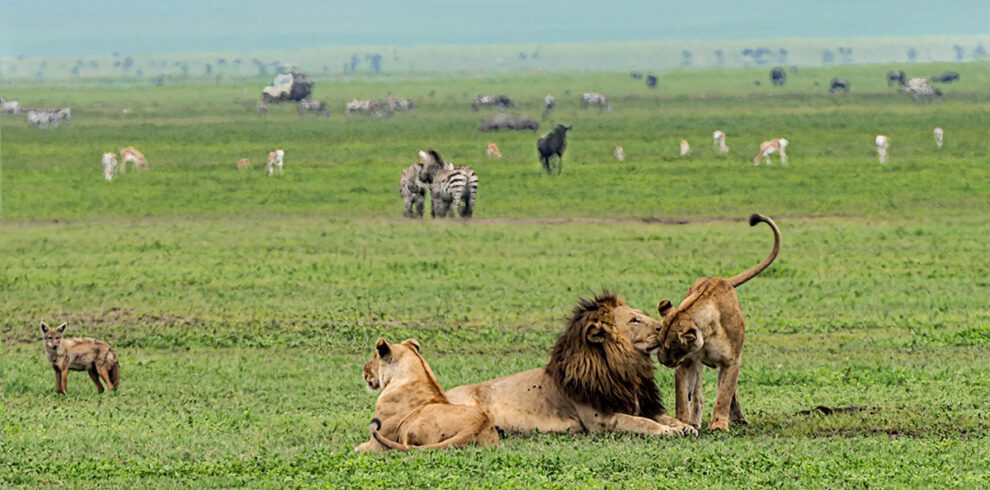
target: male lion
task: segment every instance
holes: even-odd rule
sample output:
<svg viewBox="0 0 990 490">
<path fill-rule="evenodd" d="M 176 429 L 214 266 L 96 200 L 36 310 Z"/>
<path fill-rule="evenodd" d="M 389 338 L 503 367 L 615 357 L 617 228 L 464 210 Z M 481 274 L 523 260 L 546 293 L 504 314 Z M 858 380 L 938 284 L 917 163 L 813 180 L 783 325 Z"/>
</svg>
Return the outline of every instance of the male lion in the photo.
<svg viewBox="0 0 990 490">
<path fill-rule="evenodd" d="M 686 298 L 677 308 L 673 308 L 669 300 L 663 300 L 657 307 L 663 319 L 659 336 L 661 344 L 657 359 L 664 365 L 675 369 L 676 418 L 697 428 L 701 426 L 703 406 L 702 393 L 702 372 L 704 366 L 719 368 L 717 396 L 709 430 L 728 430 L 731 409 L 731 422 L 746 424 L 737 398 L 737 386 L 744 335 L 744 320 L 735 289 L 764 271 L 776 258 L 780 250 L 781 236 L 777 225 L 769 218 L 760 214 L 752 214 L 749 225 L 754 226 L 760 222 L 767 223 L 773 231 L 775 242 L 770 255 L 761 263 L 729 279 L 708 277 L 700 279 L 692 285 Z"/>
<path fill-rule="evenodd" d="M 376 403 L 375 416 L 371 423 L 371 439 L 355 448 L 355 452 L 418 449 L 439 449 L 476 443 L 480 446 L 493 447 L 498 445 L 499 437 L 490 417 L 475 407 L 451 405 L 430 368 L 419 353 L 420 345 L 416 340 L 410 339 L 398 344 L 389 344 L 379 337 L 372 359 L 364 367 L 364 378 L 370 391 L 384 388 Z"/>
<path fill-rule="evenodd" d="M 627 431 L 634 433 L 671 436 L 697 432 L 694 428 L 666 415 L 654 379 L 650 355 L 658 346 L 657 333 L 660 323 L 626 304 L 624 300 L 611 293 L 602 293 L 593 300 L 583 300 L 575 308 L 566 330 L 559 337 L 546 367 L 534 369 L 472 385 L 461 386 L 447 392 L 450 402 L 478 407 L 492 415 L 498 429 L 510 431 L 589 432 Z"/>
</svg>

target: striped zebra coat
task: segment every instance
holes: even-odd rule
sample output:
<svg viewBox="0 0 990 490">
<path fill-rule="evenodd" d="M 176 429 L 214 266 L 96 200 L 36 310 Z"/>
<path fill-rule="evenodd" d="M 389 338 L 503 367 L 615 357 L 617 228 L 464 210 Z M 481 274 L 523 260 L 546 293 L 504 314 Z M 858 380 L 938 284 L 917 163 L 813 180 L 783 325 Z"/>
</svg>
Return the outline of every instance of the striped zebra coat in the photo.
<svg viewBox="0 0 990 490">
<path fill-rule="evenodd" d="M 428 189 L 428 185 L 422 182 L 419 177 L 423 167 L 423 163 L 417 163 L 407 167 L 403 172 L 399 184 L 399 193 L 403 200 L 404 204 L 404 216 L 410 218 L 417 217 L 422 218 L 424 213 L 425 195 Z"/>
<path fill-rule="evenodd" d="M 455 167 L 448 162 L 444 162 L 440 154 L 433 149 L 428 152 L 420 152 L 422 167 L 420 174 L 420 180 L 429 185 L 431 200 L 431 216 L 443 218 L 456 213 L 462 218 L 470 218 L 473 214 L 477 198 L 478 180 L 477 174 L 470 168 L 465 166 Z"/>
</svg>

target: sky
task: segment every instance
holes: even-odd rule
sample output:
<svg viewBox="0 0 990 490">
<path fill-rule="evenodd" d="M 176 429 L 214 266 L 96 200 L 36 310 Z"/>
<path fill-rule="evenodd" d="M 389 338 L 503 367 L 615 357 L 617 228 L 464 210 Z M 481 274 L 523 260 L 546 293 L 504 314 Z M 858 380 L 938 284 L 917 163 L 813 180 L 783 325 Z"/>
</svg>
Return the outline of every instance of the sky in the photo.
<svg viewBox="0 0 990 490">
<path fill-rule="evenodd" d="M 117 52 L 129 54 L 154 53 L 243 51 L 315 47 L 374 45 L 406 46 L 430 44 L 497 44 L 674 40 L 916 36 L 945 35 L 978 35 L 990 33 L 990 0 L 786 0 L 708 1 L 633 0 L 627 1 L 425 0 L 303 1 L 217 0 L 0 0 L 0 56 L 68 56 Z"/>
</svg>

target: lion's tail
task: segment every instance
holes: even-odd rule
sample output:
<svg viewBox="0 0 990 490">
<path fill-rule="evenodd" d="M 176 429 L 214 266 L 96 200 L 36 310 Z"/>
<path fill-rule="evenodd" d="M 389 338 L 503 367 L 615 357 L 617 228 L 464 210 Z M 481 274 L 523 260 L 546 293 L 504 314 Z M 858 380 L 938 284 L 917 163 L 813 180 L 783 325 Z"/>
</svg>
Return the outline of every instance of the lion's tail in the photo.
<svg viewBox="0 0 990 490">
<path fill-rule="evenodd" d="M 750 226 L 754 226 L 761 222 L 766 223 L 771 227 L 774 235 L 774 245 L 772 250 L 768 257 L 759 264 L 731 278 L 730 281 L 733 287 L 737 287 L 745 283 L 755 277 L 771 265 L 779 253 L 781 242 L 781 235 L 779 229 L 772 219 L 764 215 L 755 212 L 749 219 Z"/>
<path fill-rule="evenodd" d="M 406 451 L 412 449 L 443 449 L 468 444 L 474 440 L 474 433 L 470 430 L 463 431 L 446 440 L 433 444 L 418 446 L 405 445 L 391 440 L 380 434 L 382 422 L 377 417 L 372 419 L 370 426 L 370 430 L 373 438 L 386 447 L 393 450 Z"/>
</svg>

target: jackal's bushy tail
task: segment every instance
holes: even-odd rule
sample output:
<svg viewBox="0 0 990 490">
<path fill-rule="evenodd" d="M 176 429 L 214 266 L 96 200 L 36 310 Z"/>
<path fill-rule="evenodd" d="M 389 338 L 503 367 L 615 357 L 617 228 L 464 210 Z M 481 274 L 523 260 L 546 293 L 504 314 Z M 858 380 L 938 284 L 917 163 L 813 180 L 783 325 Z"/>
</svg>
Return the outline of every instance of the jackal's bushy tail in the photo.
<svg viewBox="0 0 990 490">
<path fill-rule="evenodd" d="M 115 391 L 119 387 L 120 377 L 120 368 L 119 361 L 117 360 L 115 355 L 113 355 L 113 363 L 109 370 L 109 377 Z"/>
</svg>

